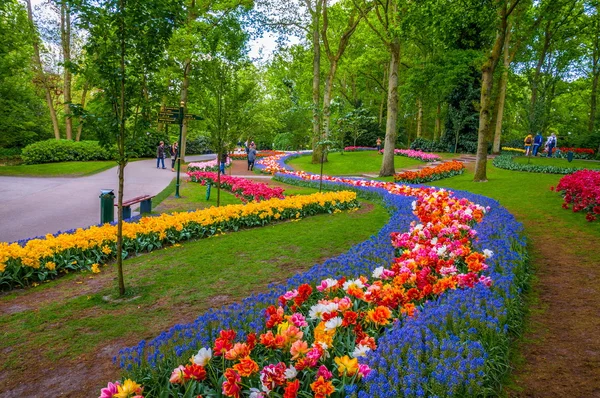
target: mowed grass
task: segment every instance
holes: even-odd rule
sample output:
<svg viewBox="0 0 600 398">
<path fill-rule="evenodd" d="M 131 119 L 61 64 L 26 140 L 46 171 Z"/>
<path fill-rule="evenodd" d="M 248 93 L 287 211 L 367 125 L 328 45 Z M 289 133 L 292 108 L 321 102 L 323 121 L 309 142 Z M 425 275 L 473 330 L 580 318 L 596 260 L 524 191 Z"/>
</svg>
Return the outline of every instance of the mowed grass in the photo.
<svg viewBox="0 0 600 398">
<path fill-rule="evenodd" d="M 543 157 L 530 157 L 521 156 L 512 158 L 514 162 L 522 164 L 530 164 L 540 166 L 551 166 L 568 168 L 572 168 L 577 167 L 577 168 L 600 169 L 600 161 L 588 160 L 583 160 L 575 159 L 570 162 L 569 163 L 567 159 L 551 157 L 553 158 Z"/>
<path fill-rule="evenodd" d="M 381 168 L 382 160 L 383 156 L 374 151 L 358 151 L 356 152 L 336 152 L 328 154 L 328 162 L 323 164 L 323 173 L 327 175 L 360 175 L 365 173 L 372 174 L 378 173 Z M 312 164 L 312 155 L 304 155 L 290 160 L 288 164 L 296 170 L 300 170 L 316 174 L 320 174 L 321 167 L 320 163 Z M 424 164 L 424 162 L 406 157 L 400 156 L 395 156 L 394 160 L 396 169 L 413 167 Z"/>
<path fill-rule="evenodd" d="M 129 290 L 127 300 L 116 302 L 104 298 L 114 295 L 116 287 L 116 271 L 112 265 L 103 267 L 100 274 L 72 274 L 33 289 L 11 292 L 0 297 L 0 327 L 2 338 L 0 349 L 4 354 L 1 369 L 5 372 L 23 372 L 28 361 L 73 361 L 80 356 L 92 355 L 102 348 L 135 344 L 138 340 L 151 338 L 177 323 L 190 322 L 205 310 L 239 300 L 259 291 L 264 291 L 269 283 L 283 281 L 298 272 L 306 270 L 316 263 L 343 252 L 377 232 L 389 219 L 387 212 L 380 205 L 366 204 L 368 211 L 344 212 L 333 215 L 319 215 L 295 222 L 286 222 L 185 243 L 128 259 L 124 263 L 126 285 Z"/>
<path fill-rule="evenodd" d="M 117 166 L 116 161 L 86 161 L 84 162 L 67 162 L 51 163 L 31 165 L 0 166 L 0 175 L 5 176 L 42 177 L 77 177 L 95 174 L 100 172 Z"/>
</svg>

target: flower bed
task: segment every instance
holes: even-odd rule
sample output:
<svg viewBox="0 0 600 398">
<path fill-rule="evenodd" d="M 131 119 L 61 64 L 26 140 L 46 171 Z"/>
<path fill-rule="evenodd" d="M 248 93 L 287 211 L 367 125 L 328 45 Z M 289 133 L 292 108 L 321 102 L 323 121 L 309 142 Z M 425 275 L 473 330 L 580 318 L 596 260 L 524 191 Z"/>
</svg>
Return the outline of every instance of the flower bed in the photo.
<svg viewBox="0 0 600 398">
<path fill-rule="evenodd" d="M 558 147 L 559 151 L 555 151 L 556 157 L 567 158 L 569 152 L 573 152 L 573 159 L 581 159 L 588 160 L 594 158 L 595 150 L 590 148 L 580 148 L 562 147 Z"/>
<path fill-rule="evenodd" d="M 325 181 L 330 189 L 354 189 L 366 196 L 381 196 L 392 213 L 391 221 L 375 236 L 340 255 L 295 276 L 282 285 L 272 285 L 269 292 L 252 296 L 237 304 L 203 314 L 192 324 L 176 326 L 152 340 L 121 351 L 117 360 L 131 378 L 144 382 L 148 396 L 180 396 L 185 390 L 192 396 L 214 392 L 228 396 L 266 397 L 265 388 L 274 392 L 269 396 L 330 396 L 371 397 L 488 395 L 493 392 L 507 367 L 509 335 L 518 331 L 522 316 L 519 292 L 528 284 L 521 225 L 495 201 L 463 192 L 460 199 L 448 191 L 431 188 L 413 188 L 392 183 L 334 178 Z M 286 171 L 277 177 L 299 185 L 316 185 L 316 180 Z M 480 220 L 476 231 L 471 227 Z"/>
<path fill-rule="evenodd" d="M 600 212 L 600 171 L 582 170 L 569 175 L 562 177 L 557 186 L 556 191 L 561 192 L 564 198 L 563 208 L 568 209 L 571 204 L 573 212 L 577 212 L 582 211 L 586 212 L 586 218 L 589 222 L 596 220 Z"/>
<path fill-rule="evenodd" d="M 167 244 L 171 244 L 186 240 L 210 236 L 222 231 L 236 231 L 240 228 L 246 227 L 261 226 L 277 220 L 296 219 L 319 213 L 330 213 L 337 210 L 351 209 L 357 207 L 356 194 L 352 192 L 339 192 L 290 197 L 285 199 L 273 199 L 257 203 L 208 208 L 192 212 L 183 213 L 163 214 L 155 217 L 144 217 L 135 223 L 123 222 L 123 250 L 130 254 L 153 250 Z M 11 244 L 0 242 L 0 288 L 24 286 L 54 278 L 61 272 L 89 270 L 110 260 L 116 250 L 116 225 L 105 224 L 84 229 L 79 229 L 70 234 L 47 235 L 45 239 L 30 239 L 22 246 L 16 243 Z"/>
<path fill-rule="evenodd" d="M 419 160 L 426 162 L 431 162 L 441 160 L 440 156 L 435 154 L 428 153 L 421 151 L 417 150 L 413 150 L 395 149 L 394 154 L 398 156 L 403 156 Z"/>
<path fill-rule="evenodd" d="M 408 183 L 423 183 L 442 179 L 462 174 L 464 171 L 465 167 L 463 163 L 458 161 L 453 160 L 433 167 L 427 167 L 416 172 L 410 171 L 401 172 L 394 175 L 394 181 Z"/>
<path fill-rule="evenodd" d="M 562 174 L 568 174 L 573 173 L 579 170 L 583 170 L 583 168 L 573 167 L 565 167 L 549 166 L 529 164 L 522 164 L 513 161 L 513 155 L 504 155 L 496 156 L 493 160 L 493 165 L 499 168 L 516 171 L 521 171 L 537 173 Z"/>
<path fill-rule="evenodd" d="M 188 164 L 187 169 L 188 173 L 196 171 L 213 172 L 217 172 L 220 165 L 218 159 L 208 161 L 200 162 L 193 162 Z M 232 156 L 228 156 L 226 163 L 226 167 L 230 167 L 232 163 Z"/>
<path fill-rule="evenodd" d="M 344 148 L 344 151 L 348 152 L 363 151 L 375 151 L 378 149 L 375 147 L 369 147 L 353 146 L 349 146 Z"/>
<path fill-rule="evenodd" d="M 504 153 L 506 153 L 510 155 L 518 155 L 525 154 L 526 150 L 521 148 L 507 147 L 502 147 L 501 150 Z"/>
<path fill-rule="evenodd" d="M 256 156 L 257 160 L 259 158 L 264 158 L 277 155 L 284 155 L 285 153 L 286 152 L 267 150 L 262 150 L 258 152 L 257 152 Z M 235 153 L 230 155 L 231 158 L 235 160 L 247 160 L 247 154 L 245 153 Z"/>
<path fill-rule="evenodd" d="M 231 192 L 245 203 L 249 201 L 258 201 L 274 198 L 284 199 L 283 189 L 278 187 L 272 188 L 263 183 L 254 182 L 244 178 L 235 177 L 224 175 L 220 175 L 220 184 L 221 188 Z M 208 182 L 217 186 L 217 174 L 212 172 L 203 172 L 197 171 L 187 173 L 192 182 L 200 182 L 203 186 Z"/>
</svg>

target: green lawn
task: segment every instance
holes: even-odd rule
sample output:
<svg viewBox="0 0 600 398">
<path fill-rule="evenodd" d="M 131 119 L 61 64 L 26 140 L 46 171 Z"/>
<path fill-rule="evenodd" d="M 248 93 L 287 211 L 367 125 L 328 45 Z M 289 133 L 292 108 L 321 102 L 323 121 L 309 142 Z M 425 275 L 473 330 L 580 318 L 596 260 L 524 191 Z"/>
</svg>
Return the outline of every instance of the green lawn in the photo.
<svg viewBox="0 0 600 398">
<path fill-rule="evenodd" d="M 2 372 L 22 372 L 22 366 L 33 360 L 45 362 L 51 367 L 54 361 L 75 361 L 79 356 L 92 357 L 101 347 L 120 347 L 153 337 L 177 323 L 190 322 L 204 310 L 242 299 L 254 293 L 265 290 L 268 283 L 282 281 L 309 268 L 315 263 L 347 251 L 350 246 L 363 241 L 380 230 L 388 219 L 388 213 L 379 205 L 367 204 L 369 211 L 349 212 L 314 216 L 297 222 L 285 222 L 185 243 L 126 260 L 124 266 L 126 284 L 130 289 L 127 300 L 115 303 L 104 298 L 113 295 L 116 289 L 114 266 L 103 267 L 100 274 L 69 274 L 59 280 L 24 291 L 16 291 L 0 297 L 0 306 L 10 312 L 0 311 L 0 328 L 3 332 L 0 351 L 4 353 Z M 28 301 L 30 309 L 23 308 Z"/>
<path fill-rule="evenodd" d="M 98 173 L 116 166 L 116 161 L 87 161 L 85 162 L 67 162 L 51 163 L 31 165 L 0 166 L 0 176 L 6 176 L 46 177 L 76 177 L 89 175 Z"/>
<path fill-rule="evenodd" d="M 524 156 L 517 157 L 513 157 L 513 161 L 517 163 L 526 164 L 530 163 L 534 165 L 543 166 L 551 166 L 567 168 L 577 167 L 580 168 L 591 168 L 595 169 L 600 168 L 600 161 L 584 160 L 579 160 L 575 159 L 571 162 L 567 162 L 569 160 L 560 158 L 534 157 L 529 158 Z"/>
<path fill-rule="evenodd" d="M 378 173 L 381 167 L 382 160 L 382 156 L 375 151 L 358 151 L 356 152 L 336 152 L 328 154 L 328 162 L 324 163 L 323 168 L 323 173 L 329 175 L 360 175 L 366 173 Z M 297 170 L 301 170 L 312 173 L 320 174 L 320 164 L 311 164 L 312 159 L 311 155 L 306 155 L 291 159 L 288 164 Z M 421 161 L 401 156 L 396 156 L 394 161 L 397 169 L 404 168 L 408 168 L 424 164 Z"/>
</svg>

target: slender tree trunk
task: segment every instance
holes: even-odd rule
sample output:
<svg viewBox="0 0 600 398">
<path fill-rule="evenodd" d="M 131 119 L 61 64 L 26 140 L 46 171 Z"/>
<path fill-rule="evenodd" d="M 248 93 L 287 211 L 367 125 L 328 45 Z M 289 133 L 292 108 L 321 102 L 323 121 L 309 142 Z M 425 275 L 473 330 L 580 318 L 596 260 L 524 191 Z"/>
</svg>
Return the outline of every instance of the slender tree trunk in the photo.
<svg viewBox="0 0 600 398">
<path fill-rule="evenodd" d="M 417 100 L 417 107 L 418 109 L 417 116 L 416 137 L 418 138 L 422 136 L 422 132 L 423 112 L 423 108 L 422 101 L 419 97 Z"/>
<path fill-rule="evenodd" d="M 118 214 L 117 237 L 117 265 L 119 296 L 125 295 L 125 288 L 123 272 L 123 219 L 122 214 L 124 190 L 124 171 L 126 163 L 125 154 L 125 135 L 126 131 L 125 126 L 126 113 L 125 108 L 125 58 L 126 54 L 125 47 L 125 14 L 126 0 L 119 0 L 120 27 L 119 25 L 120 55 L 120 96 L 118 108 L 119 126 L 118 149 L 119 154 L 118 167 Z"/>
<path fill-rule="evenodd" d="M 321 120 L 319 108 L 320 100 L 320 35 L 319 31 L 320 23 L 320 15 L 321 13 L 320 4 L 322 4 L 322 0 L 317 0 L 316 8 L 312 15 L 312 33 L 313 55 L 313 70 L 312 93 L 312 112 L 313 116 L 312 120 L 313 128 L 313 138 L 312 147 L 313 151 L 312 158 L 312 163 L 321 163 L 321 151 L 319 145 L 317 145 L 321 136 Z"/>
<path fill-rule="evenodd" d="M 331 111 L 330 107 L 331 103 L 331 97 L 333 86 L 334 77 L 337 69 L 337 60 L 331 61 L 331 63 L 327 79 L 325 83 L 323 99 L 323 138 L 328 139 L 330 135 L 330 125 Z"/>
<path fill-rule="evenodd" d="M 388 86 L 387 116 L 385 141 L 382 165 L 378 176 L 391 176 L 395 174 L 394 157 L 394 152 L 397 133 L 398 101 L 398 75 L 400 59 L 400 44 L 398 39 L 395 39 L 390 45 L 391 60 L 389 65 Z"/>
<path fill-rule="evenodd" d="M 503 67 L 502 73 L 499 84 L 499 92 L 497 100 L 497 111 L 495 127 L 494 139 L 492 148 L 492 152 L 496 154 L 500 152 L 502 130 L 503 116 L 505 104 L 507 84 L 508 80 L 508 74 L 510 63 L 509 45 L 510 41 L 511 32 L 509 28 L 506 34 L 504 44 Z"/>
<path fill-rule="evenodd" d="M 505 2 L 499 10 L 500 18 L 500 24 L 493 48 L 482 68 L 482 84 L 481 91 L 477 154 L 474 177 L 474 182 L 482 182 L 487 181 L 487 175 L 486 171 L 487 165 L 487 147 L 488 149 L 487 135 L 489 130 L 491 118 L 491 95 L 493 87 L 493 82 L 494 72 L 502 52 L 507 28 L 507 6 Z"/>
<path fill-rule="evenodd" d="M 598 48 L 594 48 L 593 57 L 593 65 L 592 69 L 593 75 L 592 85 L 590 99 L 590 114 L 588 122 L 588 131 L 590 134 L 594 132 L 595 126 L 595 122 L 597 110 L 597 97 L 598 83 L 600 75 L 599 54 Z"/>
<path fill-rule="evenodd" d="M 191 64 L 192 60 L 188 58 L 185 63 L 184 74 L 182 85 L 181 94 L 181 100 L 183 103 L 184 113 L 187 112 L 188 94 L 189 89 L 190 79 L 189 75 L 191 70 Z M 187 121 L 184 120 L 182 131 L 182 140 L 180 149 L 181 153 L 180 161 L 185 162 L 186 139 L 187 135 Z"/>
<path fill-rule="evenodd" d="M 81 110 L 82 112 L 85 108 L 86 98 L 87 97 L 88 85 L 87 80 L 84 84 L 83 89 L 81 100 Z M 76 136 L 76 141 L 80 141 L 84 120 L 83 116 L 80 116 Z"/>
<path fill-rule="evenodd" d="M 64 102 L 65 126 L 67 140 L 72 140 L 72 131 L 71 104 L 72 100 L 71 91 L 71 85 L 72 77 L 70 69 L 71 55 L 71 21 L 70 8 L 65 0 L 61 0 L 61 40 L 63 53 L 64 73 L 64 90 L 63 88 Z"/>
<path fill-rule="evenodd" d="M 38 32 L 33 19 L 31 0 L 26 0 L 27 5 L 28 19 L 30 24 L 32 35 L 32 43 L 34 51 L 33 57 L 36 70 L 37 78 L 41 83 L 45 93 L 46 102 L 50 113 L 55 139 L 60 139 L 60 131 L 57 117 L 48 80 L 43 67 L 40 54 Z"/>
<path fill-rule="evenodd" d="M 441 124 L 442 126 L 441 119 L 441 104 L 439 101 L 437 104 L 436 113 L 435 124 L 434 137 L 434 141 L 439 141 L 441 136 Z"/>
</svg>

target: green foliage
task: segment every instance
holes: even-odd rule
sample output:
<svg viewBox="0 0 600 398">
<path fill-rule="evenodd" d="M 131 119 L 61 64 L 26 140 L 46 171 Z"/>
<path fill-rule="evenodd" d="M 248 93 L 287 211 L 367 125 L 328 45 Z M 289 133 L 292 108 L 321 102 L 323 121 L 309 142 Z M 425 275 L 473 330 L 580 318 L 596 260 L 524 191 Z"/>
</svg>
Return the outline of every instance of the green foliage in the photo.
<svg viewBox="0 0 600 398">
<path fill-rule="evenodd" d="M 439 142 L 431 141 L 421 137 L 417 137 L 410 145 L 410 149 L 416 150 L 420 150 L 426 152 L 443 152 L 447 150 L 447 147 Z"/>
<path fill-rule="evenodd" d="M 98 142 L 94 141 L 84 141 L 78 142 L 67 140 L 52 140 L 39 141 L 24 148 L 21 156 L 25 164 L 35 164 L 59 162 L 74 161 L 107 160 L 115 159 L 115 151 L 100 146 Z"/>
<path fill-rule="evenodd" d="M 186 154 L 203 154 L 211 152 L 210 137 L 204 135 L 200 135 L 192 139 L 188 138 L 186 145 Z"/>
</svg>

